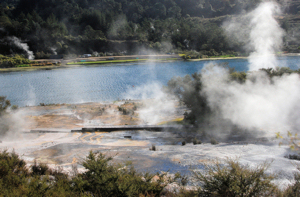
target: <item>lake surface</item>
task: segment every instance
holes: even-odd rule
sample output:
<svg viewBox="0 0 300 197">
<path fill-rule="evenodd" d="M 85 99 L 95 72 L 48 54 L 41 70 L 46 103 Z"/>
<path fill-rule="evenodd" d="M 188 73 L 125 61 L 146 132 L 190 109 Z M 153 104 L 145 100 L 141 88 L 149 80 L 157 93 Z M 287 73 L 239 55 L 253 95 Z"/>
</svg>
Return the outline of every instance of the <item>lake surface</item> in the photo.
<svg viewBox="0 0 300 197">
<path fill-rule="evenodd" d="M 134 94 L 134 98 L 128 96 L 128 92 L 132 92 L 136 90 L 141 90 L 141 87 L 161 87 L 167 83 L 173 76 L 183 76 L 197 72 L 200 72 L 205 64 L 216 62 L 220 63 L 227 62 L 229 66 L 234 68 L 238 71 L 248 71 L 248 61 L 245 59 L 234 59 L 232 60 L 204 61 L 187 62 L 181 61 L 158 63 L 134 63 L 87 66 L 72 68 L 49 70 L 44 70 L 24 72 L 0 73 L 0 96 L 6 96 L 11 101 L 12 105 L 25 106 L 39 105 L 41 103 L 49 104 L 50 103 L 71 103 L 94 102 L 114 101 L 120 99 L 124 99 L 128 98 L 135 99 L 141 99 L 143 94 Z M 296 69 L 300 68 L 300 56 L 293 56 L 291 57 L 278 57 L 279 65 Z M 146 95 L 150 98 L 154 95 L 150 94 Z M 159 84 L 156 86 L 151 86 L 151 84 Z"/>
</svg>

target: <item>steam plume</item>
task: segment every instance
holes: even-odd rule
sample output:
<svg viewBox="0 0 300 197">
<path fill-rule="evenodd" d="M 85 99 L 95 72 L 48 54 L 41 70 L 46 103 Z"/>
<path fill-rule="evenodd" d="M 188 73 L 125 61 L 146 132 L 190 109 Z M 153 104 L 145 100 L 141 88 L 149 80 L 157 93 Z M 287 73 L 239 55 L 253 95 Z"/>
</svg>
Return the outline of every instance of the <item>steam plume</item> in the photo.
<svg viewBox="0 0 300 197">
<path fill-rule="evenodd" d="M 133 89 L 127 93 L 126 98 L 132 99 L 139 98 L 143 100 L 143 107 L 139 109 L 139 115 L 140 119 L 144 121 L 144 124 L 150 124 L 148 125 L 156 124 L 162 121 L 161 117 L 165 117 L 171 115 L 175 113 L 175 101 L 170 99 L 167 95 L 167 94 L 163 92 L 161 88 L 162 86 L 161 84 L 155 83 L 150 83 L 152 84 L 147 84 Z M 151 98 L 153 99 L 148 99 Z"/>
<path fill-rule="evenodd" d="M 57 55 L 56 49 L 57 51 L 57 49 L 53 47 L 50 48 L 50 49 L 54 55 Z"/>
<path fill-rule="evenodd" d="M 21 49 L 23 49 L 25 51 L 28 58 L 28 59 L 33 60 L 34 58 L 33 52 L 29 50 L 29 47 L 26 43 L 22 43 L 20 39 L 16 37 L 9 37 L 8 39 L 14 44 Z"/>
<path fill-rule="evenodd" d="M 278 66 L 275 55 L 278 50 L 279 52 L 282 45 L 282 39 L 284 35 L 284 31 L 279 25 L 273 16 L 280 13 L 280 8 L 278 4 L 272 1 L 267 2 L 263 2 L 254 10 L 244 15 L 241 15 L 224 24 L 223 26 L 228 34 L 232 39 L 237 39 L 241 42 L 247 43 L 244 48 L 251 54 L 248 58 L 249 64 L 249 70 L 257 70 L 260 68 L 274 68 Z"/>
<path fill-rule="evenodd" d="M 262 68 L 273 68 L 280 66 L 274 53 L 280 50 L 284 33 L 275 19 L 273 15 L 280 14 L 280 9 L 278 4 L 272 1 L 264 1 L 256 9 L 242 16 L 240 16 L 228 22 L 223 25 L 229 36 L 233 36 L 239 40 L 245 42 L 245 49 L 250 52 L 250 56 L 248 57 L 250 74 L 248 73 L 246 83 L 241 83 L 233 82 L 229 80 L 229 71 L 223 68 L 211 65 L 207 65 L 202 69 L 203 82 L 204 86 L 202 91 L 207 97 L 209 106 L 220 116 L 224 119 L 229 120 L 234 124 L 247 129 L 263 130 L 272 136 L 277 132 L 281 132 L 292 131 L 297 132 L 300 125 L 299 111 L 300 107 L 300 82 L 298 74 L 284 75 L 281 77 L 274 77 L 271 79 L 262 71 L 253 71 Z"/>
<path fill-rule="evenodd" d="M 275 136 L 275 132 L 297 131 L 300 125 L 300 117 L 298 113 L 300 109 L 300 82 L 298 74 L 285 75 L 281 77 L 273 77 L 272 80 L 267 77 L 265 73 L 261 71 L 252 73 L 244 84 L 242 84 L 235 82 L 229 82 L 229 73 L 226 69 L 210 65 L 203 68 L 203 78 L 202 78 L 204 86 L 203 92 L 207 97 L 209 105 L 214 111 L 219 111 L 222 118 L 229 120 L 233 123 L 247 129 L 257 129 L 265 131 L 272 136 Z"/>
</svg>

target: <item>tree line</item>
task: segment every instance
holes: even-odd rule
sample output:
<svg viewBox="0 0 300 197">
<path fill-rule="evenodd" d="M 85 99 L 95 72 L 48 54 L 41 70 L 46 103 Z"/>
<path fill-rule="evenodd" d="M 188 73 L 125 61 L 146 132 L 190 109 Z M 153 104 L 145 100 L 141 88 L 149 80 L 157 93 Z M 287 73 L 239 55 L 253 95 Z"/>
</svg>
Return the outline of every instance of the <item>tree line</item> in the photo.
<svg viewBox="0 0 300 197">
<path fill-rule="evenodd" d="M 6 0 L 0 2 L 0 37 L 2 38 L 0 42 L 0 53 L 6 55 L 19 52 L 11 46 L 11 43 L 5 37 L 14 36 L 19 38 L 28 44 L 30 49 L 35 53 L 36 58 L 42 58 L 49 57 L 49 54 L 77 54 L 97 52 L 132 53 L 142 53 L 140 49 L 151 50 L 159 52 L 170 52 L 186 50 L 204 51 L 204 54 L 221 55 L 239 49 L 239 46 L 233 46 L 229 44 L 224 32 L 220 25 L 227 17 L 226 15 L 237 13 L 242 9 L 251 9 L 261 1 L 257 0 L 249 0 L 245 1 L 233 0 L 220 1 L 214 0 L 166 0 L 162 1 L 138 0 L 133 1 L 121 0 Z"/>
</svg>

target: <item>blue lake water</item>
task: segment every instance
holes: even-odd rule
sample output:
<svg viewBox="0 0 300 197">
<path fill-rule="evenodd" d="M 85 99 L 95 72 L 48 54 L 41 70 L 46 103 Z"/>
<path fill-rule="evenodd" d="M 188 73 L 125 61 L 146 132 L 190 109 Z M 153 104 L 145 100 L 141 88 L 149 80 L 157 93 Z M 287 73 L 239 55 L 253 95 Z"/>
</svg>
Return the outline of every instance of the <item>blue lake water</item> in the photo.
<svg viewBox="0 0 300 197">
<path fill-rule="evenodd" d="M 176 62 L 154 63 L 141 63 L 105 65 L 87 66 L 72 68 L 23 72 L 0 73 L 0 96 L 6 96 L 11 101 L 12 105 L 24 106 L 29 105 L 29 106 L 38 105 L 41 103 L 49 104 L 50 103 L 71 103 L 94 102 L 112 101 L 126 98 L 126 93 L 142 85 L 157 83 L 161 85 L 166 85 L 169 80 L 175 76 L 183 76 L 197 72 L 200 72 L 204 65 L 213 61 L 197 61 L 193 62 L 175 61 Z M 219 60 L 214 62 L 228 62 L 229 67 L 233 67 L 238 71 L 248 71 L 248 61 L 245 59 L 235 59 L 233 60 Z M 287 66 L 293 69 L 299 69 L 300 56 L 293 56 L 291 57 L 278 57 L 279 65 Z M 140 99 L 138 95 L 135 99 Z"/>
</svg>

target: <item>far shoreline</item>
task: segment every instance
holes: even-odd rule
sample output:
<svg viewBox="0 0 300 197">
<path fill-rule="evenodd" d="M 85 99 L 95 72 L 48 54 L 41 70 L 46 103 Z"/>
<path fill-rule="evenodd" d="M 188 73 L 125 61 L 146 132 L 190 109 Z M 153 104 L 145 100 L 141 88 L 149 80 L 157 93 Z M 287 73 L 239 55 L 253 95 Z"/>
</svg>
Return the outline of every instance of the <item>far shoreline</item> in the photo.
<svg viewBox="0 0 300 197">
<path fill-rule="evenodd" d="M 224 60 L 245 59 L 249 58 L 244 56 L 238 57 L 213 57 L 209 58 L 193 59 L 183 60 L 177 55 L 135 55 L 133 56 L 109 56 L 97 58 L 79 58 L 67 60 L 63 60 L 61 65 L 40 66 L 22 67 L 4 68 L 0 68 L 0 73 L 17 72 L 44 70 L 61 69 L 66 68 L 70 68 L 86 66 L 100 65 L 105 66 L 110 66 L 116 64 L 136 63 L 155 62 L 159 62 L 182 61 L 188 61 L 192 62 L 201 61 L 209 61 Z M 300 56 L 300 53 L 288 53 L 284 54 L 275 55 L 278 57 L 295 56 Z M 56 59 L 46 59 L 42 60 L 38 59 L 32 61 L 47 61 L 52 62 L 59 61 Z M 129 57 L 135 57 L 135 59 L 118 59 L 121 58 L 127 58 Z M 139 59 L 139 57 L 144 57 L 144 59 Z M 106 60 L 110 58 L 113 58 L 113 60 Z M 166 58 L 158 58 L 160 57 L 168 57 Z M 150 58 L 152 57 L 159 57 L 157 58 Z M 74 64 L 71 63 L 74 62 Z"/>
</svg>

